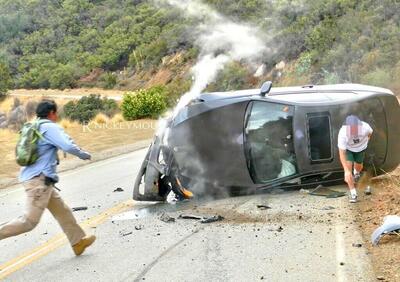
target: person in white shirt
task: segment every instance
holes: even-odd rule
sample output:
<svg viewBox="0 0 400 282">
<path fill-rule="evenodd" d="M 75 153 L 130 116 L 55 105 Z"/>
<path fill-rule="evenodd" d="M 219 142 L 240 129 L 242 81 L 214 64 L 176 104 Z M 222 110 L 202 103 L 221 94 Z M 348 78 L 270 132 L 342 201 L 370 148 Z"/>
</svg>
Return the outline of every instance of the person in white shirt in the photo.
<svg viewBox="0 0 400 282">
<path fill-rule="evenodd" d="M 357 192 L 355 188 L 355 179 L 357 181 L 363 168 L 364 155 L 368 145 L 369 140 L 373 132 L 371 126 L 354 115 L 350 115 L 346 117 L 345 124 L 340 128 L 338 136 L 338 144 L 340 159 L 342 165 L 345 173 L 344 178 L 350 190 L 350 202 L 354 203 L 357 202 Z M 354 163 L 354 179 L 352 173 L 353 167 Z"/>
</svg>

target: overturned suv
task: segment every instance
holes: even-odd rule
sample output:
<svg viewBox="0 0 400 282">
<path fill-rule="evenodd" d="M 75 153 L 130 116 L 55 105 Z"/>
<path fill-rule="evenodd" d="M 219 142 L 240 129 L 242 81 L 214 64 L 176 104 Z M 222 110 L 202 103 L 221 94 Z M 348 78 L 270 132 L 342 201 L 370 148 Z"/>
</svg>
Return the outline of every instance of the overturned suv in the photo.
<svg viewBox="0 0 400 282">
<path fill-rule="evenodd" d="M 375 176 L 392 170 L 398 166 L 400 158 L 400 108 L 398 100 L 390 90 L 358 84 L 347 84 L 272 88 L 270 82 L 266 82 L 260 89 L 203 94 L 183 108 L 172 118 L 168 119 L 166 128 L 156 135 L 143 162 L 135 183 L 133 199 L 143 201 L 164 201 L 171 190 L 184 199 L 197 194 L 211 194 L 227 191 L 235 194 L 255 192 L 259 189 L 275 187 L 298 187 L 323 184 L 328 185 L 343 181 L 343 171 L 340 163 L 337 145 L 338 132 L 346 117 L 351 114 L 357 115 L 360 119 L 370 124 L 374 131 L 367 150 L 364 165 Z"/>
</svg>

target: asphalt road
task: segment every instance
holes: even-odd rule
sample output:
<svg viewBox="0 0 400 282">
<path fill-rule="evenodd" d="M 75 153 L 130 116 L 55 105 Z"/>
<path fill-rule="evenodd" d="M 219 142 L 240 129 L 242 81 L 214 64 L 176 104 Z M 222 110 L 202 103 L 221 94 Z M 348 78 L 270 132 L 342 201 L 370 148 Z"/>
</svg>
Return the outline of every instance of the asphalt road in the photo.
<svg viewBox="0 0 400 282">
<path fill-rule="evenodd" d="M 131 201 L 133 181 L 146 151 L 141 150 L 62 173 L 59 188 L 64 199 L 71 207 L 88 206 L 87 210 L 74 213 L 89 233 L 95 233 L 99 240 L 80 257 L 75 257 L 55 221 L 47 211 L 38 227 L 30 233 L 0 241 L 0 277 L 8 281 L 229 281 L 375 281 L 368 254 L 364 247 L 352 247 L 353 242 L 364 244 L 351 215 L 350 206 L 346 198 L 330 199 L 306 195 L 296 191 L 278 191 L 257 195 L 224 199 L 210 199 L 179 203 L 175 205 L 160 203 L 140 203 Z M 24 194 L 19 186 L 0 191 L 0 222 L 6 221 L 21 213 L 23 208 Z M 218 222 L 203 224 L 195 220 L 177 218 L 183 214 L 193 214 L 206 216 L 221 215 L 226 219 Z M 162 214 L 175 218 L 174 222 L 167 223 L 160 220 Z M 259 209 L 256 205 L 268 205 L 270 209 Z M 124 192 L 112 192 L 119 187 L 123 188 Z"/>
</svg>

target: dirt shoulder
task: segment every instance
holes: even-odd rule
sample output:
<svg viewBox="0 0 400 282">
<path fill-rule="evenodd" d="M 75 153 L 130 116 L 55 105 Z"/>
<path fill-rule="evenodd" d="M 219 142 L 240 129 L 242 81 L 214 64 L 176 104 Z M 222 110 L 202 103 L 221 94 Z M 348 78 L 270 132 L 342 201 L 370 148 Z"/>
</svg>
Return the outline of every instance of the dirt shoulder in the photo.
<svg viewBox="0 0 400 282">
<path fill-rule="evenodd" d="M 362 232 L 364 240 L 367 244 L 368 251 L 370 252 L 376 275 L 385 281 L 400 281 L 400 237 L 396 236 L 384 236 L 381 240 L 378 246 L 372 246 L 371 241 L 371 235 L 375 229 L 381 225 L 385 216 L 390 215 L 400 215 L 400 167 L 389 175 L 378 178 L 372 181 L 373 193 L 371 196 L 362 196 L 359 203 L 353 209 L 356 215 L 356 219 Z"/>
</svg>

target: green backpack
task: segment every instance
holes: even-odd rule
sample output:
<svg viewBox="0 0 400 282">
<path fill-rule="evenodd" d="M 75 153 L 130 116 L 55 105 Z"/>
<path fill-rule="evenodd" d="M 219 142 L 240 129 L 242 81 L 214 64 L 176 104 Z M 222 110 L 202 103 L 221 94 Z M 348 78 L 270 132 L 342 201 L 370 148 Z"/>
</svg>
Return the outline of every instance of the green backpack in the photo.
<svg viewBox="0 0 400 282">
<path fill-rule="evenodd" d="M 43 120 L 37 119 L 33 121 L 25 123 L 22 128 L 20 132 L 20 136 L 16 146 L 16 159 L 17 163 L 21 166 L 27 166 L 31 165 L 35 163 L 39 157 L 38 152 L 38 143 L 39 139 L 44 139 L 42 135 L 39 131 L 39 128 L 41 124 L 50 122 L 47 120 Z"/>
</svg>

